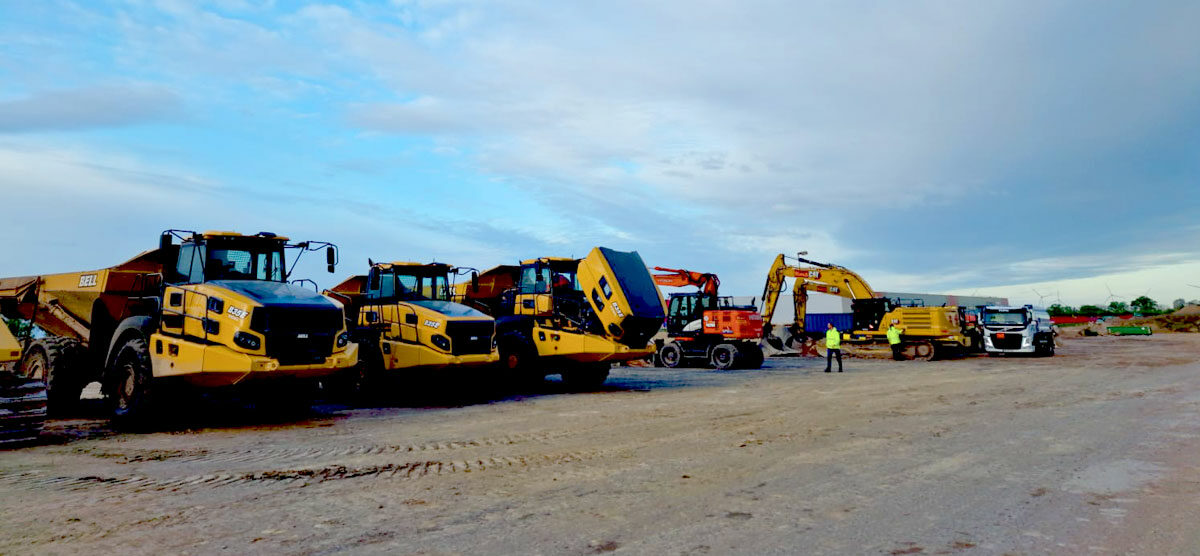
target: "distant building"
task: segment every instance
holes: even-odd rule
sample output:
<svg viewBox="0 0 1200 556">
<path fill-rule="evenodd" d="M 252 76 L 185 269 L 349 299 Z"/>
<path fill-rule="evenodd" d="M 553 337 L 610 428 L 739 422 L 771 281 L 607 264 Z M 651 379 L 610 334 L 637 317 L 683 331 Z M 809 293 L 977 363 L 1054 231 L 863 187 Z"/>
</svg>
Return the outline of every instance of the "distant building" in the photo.
<svg viewBox="0 0 1200 556">
<path fill-rule="evenodd" d="M 896 292 L 876 292 L 877 297 L 886 297 L 901 305 L 917 305 L 929 307 L 942 306 L 960 306 L 973 307 L 979 305 L 1008 305 L 1008 298 L 984 296 L 963 296 L 936 294 Z M 817 315 L 848 314 L 852 312 L 851 299 L 814 292 L 809 294 L 806 313 L 810 317 Z M 781 294 L 771 321 L 774 325 L 784 325 L 794 322 L 794 306 L 793 295 L 789 294 Z M 762 310 L 762 298 L 747 296 L 734 296 L 734 302 L 739 305 L 753 305 Z"/>
<path fill-rule="evenodd" d="M 973 296 L 951 295 L 920 293 L 888 292 L 876 292 L 876 297 L 888 298 L 901 305 L 917 305 L 929 307 L 943 306 L 956 306 L 973 307 L 981 305 L 1008 305 L 1008 298 L 992 296 Z"/>
</svg>

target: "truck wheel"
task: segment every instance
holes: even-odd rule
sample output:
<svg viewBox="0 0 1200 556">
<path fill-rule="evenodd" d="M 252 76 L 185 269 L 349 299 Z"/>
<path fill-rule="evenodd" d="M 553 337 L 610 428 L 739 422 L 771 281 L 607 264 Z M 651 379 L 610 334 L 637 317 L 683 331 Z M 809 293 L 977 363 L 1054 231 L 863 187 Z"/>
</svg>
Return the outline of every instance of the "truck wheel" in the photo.
<svg viewBox="0 0 1200 556">
<path fill-rule="evenodd" d="M 663 346 L 659 351 L 659 356 L 664 367 L 671 368 L 676 368 L 680 366 L 683 360 L 683 355 L 682 350 L 678 344 L 671 342 Z"/>
<path fill-rule="evenodd" d="M 710 360 L 713 367 L 719 370 L 727 370 L 732 368 L 740 361 L 740 355 L 736 346 L 729 344 L 719 344 L 712 349 Z"/>
<path fill-rule="evenodd" d="M 125 425 L 139 424 L 150 413 L 152 397 L 152 373 L 147 342 L 141 338 L 134 338 L 127 341 L 118 351 L 110 374 L 109 399 L 114 420 Z"/>
<path fill-rule="evenodd" d="M 517 335 L 508 335 L 498 340 L 499 363 L 502 369 L 512 383 L 519 387 L 531 387 L 540 384 L 545 377 L 537 368 L 537 349 L 524 338 Z"/>
<path fill-rule="evenodd" d="M 743 359 L 743 368 L 750 369 L 760 369 L 765 359 L 764 354 L 760 346 L 756 344 L 745 344 L 738 349 L 742 351 Z"/>
<path fill-rule="evenodd" d="M 21 373 L 27 378 L 40 380 L 46 384 L 47 408 L 49 414 L 55 416 L 68 414 L 78 406 L 81 394 L 86 384 L 81 376 L 81 368 L 83 349 L 78 341 L 67 338 L 49 338 L 34 342 L 22 365 Z"/>
<path fill-rule="evenodd" d="M 609 375 L 611 366 L 607 363 L 596 363 L 598 364 L 581 365 L 577 367 L 563 372 L 562 375 L 563 381 L 570 390 L 577 391 L 583 391 L 594 390 L 600 387 L 607 379 Z"/>
</svg>

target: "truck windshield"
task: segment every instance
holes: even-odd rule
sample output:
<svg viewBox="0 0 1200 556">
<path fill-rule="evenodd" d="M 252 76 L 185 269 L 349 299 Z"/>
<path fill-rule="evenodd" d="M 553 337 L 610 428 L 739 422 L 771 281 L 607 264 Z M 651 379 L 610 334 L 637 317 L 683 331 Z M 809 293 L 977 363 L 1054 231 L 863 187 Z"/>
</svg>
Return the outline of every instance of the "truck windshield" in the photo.
<svg viewBox="0 0 1200 556">
<path fill-rule="evenodd" d="M 575 271 L 562 268 L 555 270 L 546 265 L 532 265 L 523 267 L 518 291 L 523 294 L 536 293 L 548 293 L 572 290 L 580 290 Z"/>
<path fill-rule="evenodd" d="M 206 280 L 250 280 L 283 281 L 284 275 L 282 251 L 274 246 L 242 246 L 208 245 L 208 258 L 205 270 Z"/>
<path fill-rule="evenodd" d="M 448 278 L 444 275 L 434 275 L 396 274 L 396 294 L 400 299 L 411 300 L 424 300 L 451 301 Z"/>
<path fill-rule="evenodd" d="M 1028 321 L 1025 311 L 985 311 L 983 314 L 983 321 L 985 325 L 1025 325 Z"/>
</svg>

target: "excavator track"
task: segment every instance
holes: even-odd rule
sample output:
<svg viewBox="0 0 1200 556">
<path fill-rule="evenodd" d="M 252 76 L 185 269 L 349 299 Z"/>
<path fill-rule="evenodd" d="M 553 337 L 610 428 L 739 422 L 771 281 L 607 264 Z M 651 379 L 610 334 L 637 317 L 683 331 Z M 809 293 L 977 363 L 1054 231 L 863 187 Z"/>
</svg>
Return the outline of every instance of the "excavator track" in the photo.
<svg viewBox="0 0 1200 556">
<path fill-rule="evenodd" d="M 870 359 L 890 359 L 894 356 L 889 345 L 884 343 L 851 343 L 844 340 L 841 346 L 843 357 Z M 930 341 L 914 341 L 905 343 L 902 352 L 906 360 L 925 361 L 933 360 L 937 353 L 936 347 Z M 827 351 L 825 340 L 821 339 L 812 343 L 818 356 L 822 358 L 826 357 Z"/>
</svg>

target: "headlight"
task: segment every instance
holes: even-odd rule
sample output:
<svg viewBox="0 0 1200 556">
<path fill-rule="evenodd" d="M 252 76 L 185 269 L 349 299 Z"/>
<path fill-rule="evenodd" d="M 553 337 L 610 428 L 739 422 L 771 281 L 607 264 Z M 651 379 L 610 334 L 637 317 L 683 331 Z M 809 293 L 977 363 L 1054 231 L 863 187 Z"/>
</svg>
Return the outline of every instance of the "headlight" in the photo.
<svg viewBox="0 0 1200 556">
<path fill-rule="evenodd" d="M 234 343 L 238 346 L 250 350 L 258 350 L 261 346 L 261 339 L 256 335 L 243 331 L 239 331 L 234 336 Z"/>
<path fill-rule="evenodd" d="M 446 337 L 440 334 L 436 334 L 431 337 L 431 342 L 437 347 L 445 351 L 450 351 L 450 340 Z"/>
<path fill-rule="evenodd" d="M 218 314 L 223 313 L 224 309 L 224 302 L 222 299 L 215 297 L 208 298 L 207 307 L 208 311 L 218 313 Z"/>
<path fill-rule="evenodd" d="M 348 332 L 342 332 L 337 336 L 336 341 L 336 347 L 341 348 L 346 347 L 349 342 L 349 336 Z"/>
</svg>

